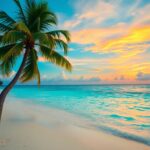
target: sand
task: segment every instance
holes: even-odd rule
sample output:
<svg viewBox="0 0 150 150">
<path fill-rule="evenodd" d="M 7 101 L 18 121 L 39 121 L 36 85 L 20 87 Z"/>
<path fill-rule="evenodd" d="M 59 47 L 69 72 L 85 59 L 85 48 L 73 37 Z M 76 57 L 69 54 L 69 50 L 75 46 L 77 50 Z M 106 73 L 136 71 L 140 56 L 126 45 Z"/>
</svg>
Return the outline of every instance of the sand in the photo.
<svg viewBox="0 0 150 150">
<path fill-rule="evenodd" d="M 64 111 L 59 110 L 30 104 L 26 104 L 23 102 L 16 102 L 6 102 L 3 117 L 0 127 L 0 150 L 150 150 L 150 147 L 143 144 L 118 137 L 101 132 L 96 130 L 88 127 L 90 123 L 89 121 Z"/>
</svg>

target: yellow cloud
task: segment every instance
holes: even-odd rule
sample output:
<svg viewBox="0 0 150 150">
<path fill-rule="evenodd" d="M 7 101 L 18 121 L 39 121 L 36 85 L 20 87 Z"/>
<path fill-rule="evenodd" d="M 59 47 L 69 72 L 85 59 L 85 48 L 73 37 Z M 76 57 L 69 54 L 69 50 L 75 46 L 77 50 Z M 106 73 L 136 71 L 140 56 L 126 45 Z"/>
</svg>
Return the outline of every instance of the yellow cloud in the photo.
<svg viewBox="0 0 150 150">
<path fill-rule="evenodd" d="M 111 40 L 106 41 L 102 46 L 102 49 L 108 51 L 112 49 L 122 49 L 122 51 L 124 50 L 139 48 L 139 47 L 142 48 L 140 49 L 145 48 L 145 47 L 150 40 L 150 26 L 144 26 L 146 27 L 136 28 L 130 31 L 130 33 L 122 37 L 116 38 L 115 38 Z"/>
</svg>

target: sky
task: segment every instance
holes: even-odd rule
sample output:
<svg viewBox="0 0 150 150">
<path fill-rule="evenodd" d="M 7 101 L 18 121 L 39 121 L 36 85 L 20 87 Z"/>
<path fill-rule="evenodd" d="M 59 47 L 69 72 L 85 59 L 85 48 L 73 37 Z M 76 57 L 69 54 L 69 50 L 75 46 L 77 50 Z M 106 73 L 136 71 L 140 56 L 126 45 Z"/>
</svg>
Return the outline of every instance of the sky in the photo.
<svg viewBox="0 0 150 150">
<path fill-rule="evenodd" d="M 41 75 L 42 84 L 150 84 L 150 12 L 149 14 L 150 6 L 150 0 L 47 0 L 50 8 L 57 14 L 59 23 L 58 24 L 58 29 L 66 29 L 70 31 L 71 35 L 71 42 L 68 47 L 70 51 L 67 58 L 73 65 L 73 71 L 70 73 L 47 62 L 43 58 L 39 58 L 39 63 L 38 63 Z M 11 0 L 0 0 L 0 9 L 5 10 L 11 17 L 15 16 L 16 7 Z M 15 74 L 21 62 L 18 60 L 17 64 L 12 73 L 9 79 L 3 78 L 4 80 L 9 81 Z M 33 84 L 37 82 L 31 82 L 28 84 Z M 22 4 L 23 0 L 21 0 Z"/>
</svg>

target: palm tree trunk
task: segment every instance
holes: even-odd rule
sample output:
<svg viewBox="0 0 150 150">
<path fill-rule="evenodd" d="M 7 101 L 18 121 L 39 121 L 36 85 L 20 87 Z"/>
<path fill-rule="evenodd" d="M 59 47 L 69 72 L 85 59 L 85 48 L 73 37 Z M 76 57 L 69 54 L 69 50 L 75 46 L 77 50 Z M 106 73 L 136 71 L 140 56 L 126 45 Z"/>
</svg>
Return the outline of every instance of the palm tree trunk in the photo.
<svg viewBox="0 0 150 150">
<path fill-rule="evenodd" d="M 29 52 L 30 50 L 31 49 L 26 49 L 22 62 L 20 67 L 14 78 L 12 80 L 4 89 L 1 93 L 0 96 L 0 122 L 1 120 L 3 107 L 5 99 L 8 93 L 16 83 L 18 80 L 25 65 L 26 60 Z"/>
</svg>

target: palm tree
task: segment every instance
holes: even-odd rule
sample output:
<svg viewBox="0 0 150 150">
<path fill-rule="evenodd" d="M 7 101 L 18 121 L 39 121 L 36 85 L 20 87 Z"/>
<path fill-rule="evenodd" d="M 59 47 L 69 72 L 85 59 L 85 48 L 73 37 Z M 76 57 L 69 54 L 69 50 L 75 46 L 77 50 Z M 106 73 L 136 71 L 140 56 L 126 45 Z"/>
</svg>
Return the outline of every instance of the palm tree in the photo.
<svg viewBox="0 0 150 150">
<path fill-rule="evenodd" d="M 42 56 L 48 61 L 54 64 L 64 68 L 68 71 L 71 71 L 72 67 L 69 61 L 63 56 L 56 51 L 61 48 L 64 52 L 65 55 L 67 55 L 68 49 L 68 43 L 70 40 L 70 36 L 68 31 L 64 30 L 52 30 L 57 24 L 57 18 L 55 14 L 49 9 L 47 3 L 42 1 L 38 3 L 34 0 L 25 0 L 25 4 L 23 8 L 19 0 L 13 0 L 19 10 L 15 19 L 11 17 L 4 11 L 0 11 L 0 59 L 1 65 L 0 63 L 0 68 L 2 75 L 10 77 L 9 76 L 11 73 L 16 62 L 16 60 L 19 56 L 23 55 L 22 62 L 16 74 L 12 80 L 3 90 L 0 95 L 0 121 L 1 119 L 2 111 L 4 102 L 6 97 L 8 93 L 16 83 L 19 79 L 22 83 L 33 79 L 37 79 L 39 86 L 40 84 L 40 75 L 37 63 L 38 61 L 38 56 Z"/>
</svg>

